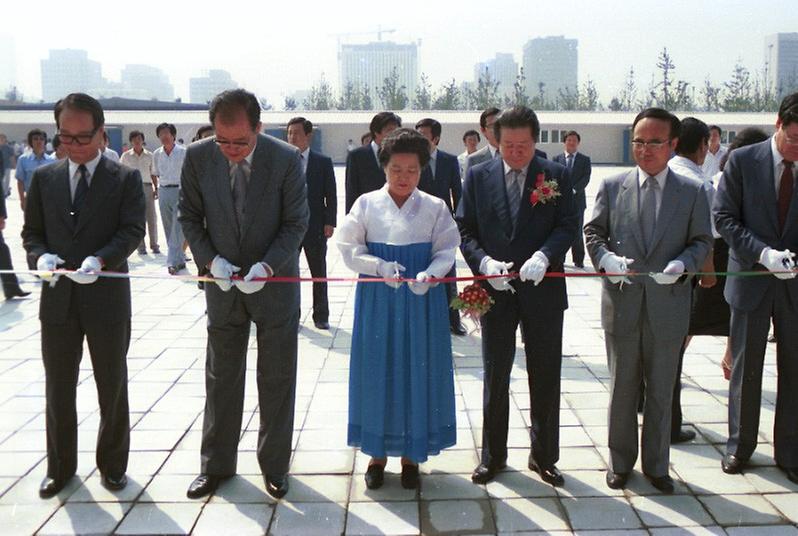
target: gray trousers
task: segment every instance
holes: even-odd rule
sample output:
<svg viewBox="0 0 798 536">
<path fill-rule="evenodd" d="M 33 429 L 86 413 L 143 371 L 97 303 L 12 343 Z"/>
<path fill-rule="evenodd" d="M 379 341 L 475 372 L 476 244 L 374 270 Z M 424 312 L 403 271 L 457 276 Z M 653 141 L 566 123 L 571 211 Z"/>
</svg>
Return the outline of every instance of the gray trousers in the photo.
<svg viewBox="0 0 798 536">
<path fill-rule="evenodd" d="M 185 257 L 182 247 L 184 241 L 184 237 L 181 226 L 178 220 L 178 211 L 179 191 L 179 187 L 161 187 L 159 190 L 159 205 L 168 247 L 167 262 L 168 266 L 177 266 L 185 263 Z"/>
<path fill-rule="evenodd" d="M 157 213 L 155 209 L 155 196 L 151 183 L 143 183 L 142 186 L 144 191 L 146 211 L 146 217 L 147 235 L 149 238 L 150 249 L 153 250 L 159 248 L 158 241 L 158 224 Z M 141 251 L 145 250 L 145 239 L 142 239 L 138 249 Z"/>
<path fill-rule="evenodd" d="M 641 381 L 645 383 L 645 399 L 641 443 L 643 472 L 650 477 L 668 476 L 671 423 L 671 407 L 673 388 L 677 372 L 680 351 L 684 337 L 666 338 L 658 336 L 643 309 L 638 330 L 623 335 L 604 333 L 611 379 L 608 419 L 609 434 L 610 468 L 614 473 L 629 473 L 633 470 L 638 454 L 638 427 L 637 406 Z"/>
<path fill-rule="evenodd" d="M 761 402 L 763 367 L 769 329 L 772 317 L 777 341 L 777 396 L 774 427 L 774 459 L 780 467 L 798 469 L 798 313 L 792 306 L 785 282 L 774 280 L 757 310 L 747 312 L 732 308 L 730 338 L 732 357 L 732 373 L 729 386 L 728 420 L 729 432 L 726 451 L 743 460 L 749 460 L 757 445 Z"/>
</svg>

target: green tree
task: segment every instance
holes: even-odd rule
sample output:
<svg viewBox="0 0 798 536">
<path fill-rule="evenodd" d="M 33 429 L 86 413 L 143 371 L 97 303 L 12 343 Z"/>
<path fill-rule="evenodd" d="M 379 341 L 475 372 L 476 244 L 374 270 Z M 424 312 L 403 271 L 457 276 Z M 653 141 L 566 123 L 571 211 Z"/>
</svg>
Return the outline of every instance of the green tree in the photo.
<svg viewBox="0 0 798 536">
<path fill-rule="evenodd" d="M 469 108 L 482 110 L 492 106 L 501 106 L 502 104 L 498 89 L 500 83 L 491 74 L 486 67 L 480 74 L 475 88 L 468 91 Z"/>
<path fill-rule="evenodd" d="M 296 100 L 292 97 L 286 96 L 284 100 L 284 110 L 288 111 L 292 111 L 297 109 L 297 104 Z"/>
<path fill-rule="evenodd" d="M 720 111 L 721 106 L 720 103 L 721 88 L 719 86 L 715 86 L 708 78 L 706 78 L 700 92 L 703 102 L 703 107 L 704 111 L 713 112 Z"/>
<path fill-rule="evenodd" d="M 509 107 L 512 106 L 530 106 L 531 100 L 526 91 L 526 76 L 525 78 L 523 67 L 521 67 L 514 83 L 512 96 L 505 96 L 505 105 Z"/>
<path fill-rule="evenodd" d="M 634 67 L 632 66 L 629 71 L 619 94 L 612 98 L 608 107 L 611 111 L 632 111 L 635 107 L 637 96 L 637 85 Z"/>
<path fill-rule="evenodd" d="M 309 95 L 304 101 L 304 107 L 308 110 L 329 110 L 333 108 L 334 104 L 334 100 L 331 86 L 326 80 L 323 73 L 318 84 L 312 87 Z"/>
<path fill-rule="evenodd" d="M 407 90 L 406 86 L 400 83 L 400 78 L 397 67 L 394 66 L 389 76 L 384 79 L 382 87 L 378 88 L 377 94 L 384 108 L 388 110 L 402 110 L 408 105 L 409 101 L 407 94 Z"/>
<path fill-rule="evenodd" d="M 364 83 L 359 94 L 360 96 L 360 110 L 373 110 L 374 108 L 373 102 L 370 89 L 366 83 Z"/>
<path fill-rule="evenodd" d="M 337 110 L 360 110 L 360 95 L 358 90 L 352 81 L 348 80 L 344 86 L 337 105 Z"/>
<path fill-rule="evenodd" d="M 454 78 L 450 82 L 444 83 L 436 93 L 433 100 L 432 108 L 436 110 L 455 110 L 460 109 L 461 103 L 461 92 Z"/>
<path fill-rule="evenodd" d="M 415 91 L 415 97 L 413 101 L 413 109 L 420 110 L 428 110 L 432 108 L 432 96 L 431 87 L 428 78 L 425 73 L 422 73 L 418 84 Z"/>
<path fill-rule="evenodd" d="M 728 112 L 753 111 L 752 84 L 750 71 L 738 61 L 735 66 L 730 80 L 723 83 L 724 89 L 722 104 L 723 110 Z"/>
</svg>

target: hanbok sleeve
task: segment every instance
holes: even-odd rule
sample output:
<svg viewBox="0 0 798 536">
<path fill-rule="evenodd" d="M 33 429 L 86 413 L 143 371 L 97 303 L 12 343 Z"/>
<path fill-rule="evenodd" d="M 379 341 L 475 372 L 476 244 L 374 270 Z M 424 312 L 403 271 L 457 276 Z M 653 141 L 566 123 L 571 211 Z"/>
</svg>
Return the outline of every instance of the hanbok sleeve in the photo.
<svg viewBox="0 0 798 536">
<path fill-rule="evenodd" d="M 366 242 L 366 211 L 367 201 L 365 196 L 360 196 L 353 205 L 337 232 L 337 244 L 345 265 L 350 269 L 360 274 L 377 276 L 380 259 L 368 253 Z"/>
<path fill-rule="evenodd" d="M 457 226 L 450 212 L 444 203 L 440 202 L 437 207 L 437 217 L 432 232 L 432 260 L 426 272 L 432 276 L 438 278 L 446 276 L 455 262 L 456 251 L 460 244 L 460 234 Z"/>
</svg>

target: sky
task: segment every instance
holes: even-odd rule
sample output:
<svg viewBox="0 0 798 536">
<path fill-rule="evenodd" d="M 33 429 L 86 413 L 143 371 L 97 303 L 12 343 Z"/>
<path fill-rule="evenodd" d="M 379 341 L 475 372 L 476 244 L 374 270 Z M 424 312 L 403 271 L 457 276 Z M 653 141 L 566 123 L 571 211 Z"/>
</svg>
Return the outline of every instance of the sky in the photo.
<svg viewBox="0 0 798 536">
<path fill-rule="evenodd" d="M 3 7 L 4 24 L 0 30 L 0 53 L 7 54 L 8 43 L 12 42 L 17 85 L 27 99 L 41 96 L 40 60 L 48 56 L 48 49 L 75 48 L 88 50 L 90 58 L 103 64 L 103 77 L 118 82 L 121 69 L 130 62 L 158 66 L 169 74 L 177 95 L 188 101 L 188 79 L 214 67 L 228 70 L 239 84 L 266 98 L 279 109 L 286 95 L 315 85 L 322 74 L 337 88 L 337 44 L 375 41 L 377 28 L 397 30 L 382 37 L 400 43 L 419 42 L 419 70 L 427 74 L 434 89 L 453 77 L 460 81 L 473 79 L 473 64 L 509 51 L 521 65 L 523 45 L 531 38 L 558 35 L 578 39 L 579 84 L 591 78 L 598 87 L 600 100 L 605 104 L 619 91 L 631 66 L 635 68 L 639 88 L 649 86 L 659 52 L 667 46 L 676 66 L 675 76 L 700 86 L 707 77 L 717 84 L 728 79 L 737 60 L 753 71 L 762 68 L 765 60 L 764 35 L 798 30 L 798 12 L 795 0 L 714 0 L 610 0 L 603 2 L 577 0 L 462 0 L 457 2 L 421 0 L 364 3 L 342 0 L 277 2 L 242 0 L 219 2 L 176 0 L 135 0 L 130 2 L 38 0 L 33 13 L 28 3 L 15 2 Z"/>
</svg>

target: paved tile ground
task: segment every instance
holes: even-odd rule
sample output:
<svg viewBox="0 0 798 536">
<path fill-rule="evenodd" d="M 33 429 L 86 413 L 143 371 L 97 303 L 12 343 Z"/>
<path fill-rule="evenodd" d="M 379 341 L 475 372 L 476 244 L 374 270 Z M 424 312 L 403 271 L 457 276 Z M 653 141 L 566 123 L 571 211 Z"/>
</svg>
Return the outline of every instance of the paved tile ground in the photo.
<svg viewBox="0 0 798 536">
<path fill-rule="evenodd" d="M 194 285 L 170 281 L 136 280 L 133 285 L 133 338 L 129 354 L 132 437 L 128 488 L 114 495 L 100 486 L 93 453 L 98 423 L 96 396 L 89 359 L 84 359 L 77 394 L 80 423 L 78 475 L 57 498 L 40 500 L 36 490 L 45 471 L 44 380 L 39 347 L 38 286 L 29 282 L 23 286 L 34 292 L 31 298 L 0 305 L 0 534 L 270 534 L 478 534 L 547 532 L 657 534 L 798 534 L 798 489 L 772 463 L 772 431 L 776 390 L 775 353 L 772 344 L 767 356 L 759 447 L 751 470 L 742 475 L 725 475 L 719 468 L 725 434 L 727 387 L 719 366 L 725 341 L 707 336 L 693 340 L 685 360 L 683 400 L 685 419 L 699 433 L 696 441 L 672 448 L 672 474 L 678 481 L 674 496 L 660 496 L 637 471 L 626 491 L 609 490 L 604 483 L 607 454 L 606 444 L 607 370 L 599 313 L 599 284 L 594 279 L 569 280 L 570 308 L 566 315 L 562 385 L 562 449 L 559 467 L 565 472 L 566 486 L 555 491 L 526 469 L 528 392 L 520 343 L 513 373 L 509 469 L 485 487 L 471 484 L 469 474 L 476 464 L 480 437 L 482 377 L 479 333 L 453 339 L 458 419 L 458 444 L 423 465 L 420 491 L 405 491 L 398 483 L 398 460 L 390 462 L 384 489 L 366 490 L 363 479 L 367 458 L 346 446 L 347 373 L 354 294 L 351 284 L 330 285 L 331 331 L 316 331 L 309 315 L 310 293 L 303 288 L 302 326 L 299 335 L 299 372 L 291 492 L 279 502 L 266 495 L 255 457 L 257 414 L 253 368 L 254 338 L 248 370 L 244 428 L 240 444 L 239 475 L 224 484 L 212 498 L 199 501 L 186 500 L 185 490 L 199 468 L 199 445 L 204 393 L 204 298 Z M 21 215 L 13 197 L 6 237 L 13 251 L 16 267 L 24 266 L 19 234 Z M 165 274 L 165 258 L 132 254 L 132 272 Z M 330 276 L 349 276 L 332 242 L 329 255 Z M 592 192 L 603 178 L 618 168 L 595 168 Z M 342 198 L 342 169 L 337 169 Z M 457 270 L 468 273 L 461 258 Z"/>
</svg>

